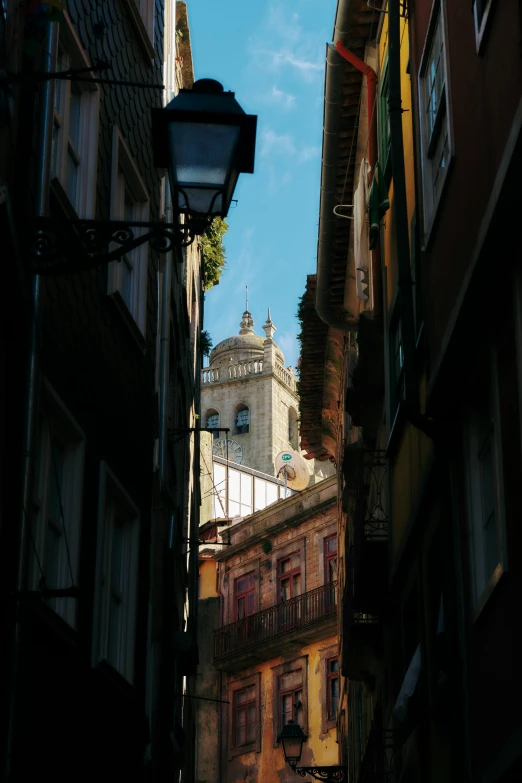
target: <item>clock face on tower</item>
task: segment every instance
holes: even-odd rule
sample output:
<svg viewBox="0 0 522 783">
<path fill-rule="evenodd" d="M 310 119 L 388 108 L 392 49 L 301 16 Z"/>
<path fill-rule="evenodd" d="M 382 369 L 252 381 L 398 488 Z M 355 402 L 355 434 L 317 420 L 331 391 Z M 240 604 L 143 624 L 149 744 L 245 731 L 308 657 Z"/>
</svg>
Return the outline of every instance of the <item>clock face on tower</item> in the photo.
<svg viewBox="0 0 522 783">
<path fill-rule="evenodd" d="M 243 459 L 243 450 L 241 446 L 236 440 L 228 440 L 228 457 L 226 453 L 226 448 L 227 442 L 224 440 L 216 440 L 213 446 L 213 455 L 241 464 Z"/>
</svg>

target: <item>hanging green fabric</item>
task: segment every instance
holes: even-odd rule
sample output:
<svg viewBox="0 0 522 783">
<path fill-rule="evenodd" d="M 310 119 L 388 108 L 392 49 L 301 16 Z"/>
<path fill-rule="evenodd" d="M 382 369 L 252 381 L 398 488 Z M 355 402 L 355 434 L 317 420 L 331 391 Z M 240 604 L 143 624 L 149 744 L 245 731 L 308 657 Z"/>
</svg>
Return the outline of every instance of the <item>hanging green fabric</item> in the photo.
<svg viewBox="0 0 522 783">
<path fill-rule="evenodd" d="M 380 221 L 390 206 L 388 196 L 388 192 L 384 176 L 378 161 L 375 166 L 372 184 L 370 192 L 369 203 L 370 239 L 370 249 L 374 248 L 380 235 Z"/>
</svg>

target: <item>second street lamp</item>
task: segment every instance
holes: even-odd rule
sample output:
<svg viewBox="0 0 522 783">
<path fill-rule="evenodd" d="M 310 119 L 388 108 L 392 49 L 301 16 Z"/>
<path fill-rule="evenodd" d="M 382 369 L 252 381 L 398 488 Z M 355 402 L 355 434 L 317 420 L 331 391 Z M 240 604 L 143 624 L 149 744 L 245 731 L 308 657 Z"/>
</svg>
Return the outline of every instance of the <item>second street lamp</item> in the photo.
<svg viewBox="0 0 522 783">
<path fill-rule="evenodd" d="M 231 92 L 224 92 L 221 84 L 211 79 L 203 79 L 194 83 L 193 89 L 184 89 L 164 108 L 152 109 L 152 144 L 156 166 L 168 170 L 176 221 L 172 223 L 161 221 L 149 222 L 71 218 L 38 217 L 33 220 L 34 233 L 30 237 L 28 250 L 35 272 L 39 274 L 56 274 L 73 272 L 120 260 L 133 249 L 148 241 L 156 252 L 167 253 L 175 246 L 187 246 L 207 229 L 215 216 L 226 217 L 240 172 L 253 174 L 257 117 L 245 113 Z"/>
<path fill-rule="evenodd" d="M 319 780 L 328 783 L 344 783 L 346 776 L 346 768 L 338 765 L 301 767 L 297 766 L 301 758 L 303 744 L 307 740 L 307 736 L 302 729 L 296 722 L 289 720 L 283 727 L 277 739 L 281 743 L 285 760 L 290 766 L 294 773 L 304 777 L 309 775 Z"/>
</svg>

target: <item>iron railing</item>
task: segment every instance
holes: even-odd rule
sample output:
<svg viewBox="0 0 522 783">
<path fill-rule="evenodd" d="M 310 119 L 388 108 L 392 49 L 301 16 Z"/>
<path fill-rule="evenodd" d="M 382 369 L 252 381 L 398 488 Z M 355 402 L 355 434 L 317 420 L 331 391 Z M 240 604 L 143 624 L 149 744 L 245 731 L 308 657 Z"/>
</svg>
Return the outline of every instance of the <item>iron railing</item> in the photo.
<svg viewBox="0 0 522 783">
<path fill-rule="evenodd" d="M 337 581 L 307 592 L 301 595 L 268 608 L 214 631 L 214 659 L 218 660 L 276 638 L 337 616 Z"/>
</svg>

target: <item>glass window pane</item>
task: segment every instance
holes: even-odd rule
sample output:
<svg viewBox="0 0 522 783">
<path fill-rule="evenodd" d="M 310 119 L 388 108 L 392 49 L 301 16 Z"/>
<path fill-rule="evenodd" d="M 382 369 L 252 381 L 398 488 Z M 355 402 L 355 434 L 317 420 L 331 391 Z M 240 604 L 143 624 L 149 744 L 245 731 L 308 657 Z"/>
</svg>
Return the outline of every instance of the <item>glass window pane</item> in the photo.
<svg viewBox="0 0 522 783">
<path fill-rule="evenodd" d="M 61 517 L 61 496 L 63 491 L 64 481 L 65 450 L 62 444 L 52 438 L 51 445 L 51 461 L 49 477 L 49 499 L 48 512 L 53 520 L 57 523 L 62 524 Z"/>
<path fill-rule="evenodd" d="M 132 294 L 132 276 L 133 270 L 132 263 L 127 256 L 123 256 L 121 264 L 122 277 L 121 294 L 124 301 L 128 309 L 131 310 Z"/>
<path fill-rule="evenodd" d="M 237 501 L 239 504 L 240 498 L 240 474 L 237 470 L 229 469 L 229 499 L 232 501 Z"/>
<path fill-rule="evenodd" d="M 59 580 L 60 552 L 61 544 L 61 535 L 59 530 L 52 524 L 48 524 L 45 543 L 44 574 L 45 572 L 46 587 L 51 588 L 57 588 L 62 586 L 58 584 Z"/>
<path fill-rule="evenodd" d="M 70 100 L 69 105 L 69 136 L 77 152 L 79 152 L 80 126 L 81 110 L 81 96 L 73 84 L 71 84 Z"/>
<path fill-rule="evenodd" d="M 76 158 L 68 147 L 66 169 L 66 193 L 71 203 L 75 208 L 77 200 L 78 170 L 79 167 Z"/>
<path fill-rule="evenodd" d="M 234 501 L 229 501 L 229 503 L 228 512 L 230 517 L 235 517 L 233 516 L 239 515 L 240 509 L 240 504 Z"/>
<path fill-rule="evenodd" d="M 256 511 L 261 510 L 265 508 L 267 504 L 266 499 L 266 482 L 263 480 L 258 478 L 254 478 L 254 491 L 255 501 L 254 510 Z"/>
<path fill-rule="evenodd" d="M 255 738 L 255 706 L 253 705 L 248 708 L 247 742 L 253 742 Z"/>
<path fill-rule="evenodd" d="M 207 418 L 207 427 L 210 428 L 215 428 L 219 427 L 219 414 L 215 414 L 209 415 Z"/>
<path fill-rule="evenodd" d="M 250 506 L 251 506 L 252 502 L 252 477 L 248 474 L 241 473 L 241 502 Z"/>
<path fill-rule="evenodd" d="M 267 505 L 270 505 L 278 500 L 278 485 L 266 482 L 266 497 Z"/>
<path fill-rule="evenodd" d="M 134 206 L 135 202 L 126 184 L 125 183 L 124 196 L 124 211 L 123 217 L 125 221 L 131 222 L 135 219 L 134 212 Z"/>
</svg>

